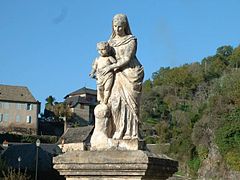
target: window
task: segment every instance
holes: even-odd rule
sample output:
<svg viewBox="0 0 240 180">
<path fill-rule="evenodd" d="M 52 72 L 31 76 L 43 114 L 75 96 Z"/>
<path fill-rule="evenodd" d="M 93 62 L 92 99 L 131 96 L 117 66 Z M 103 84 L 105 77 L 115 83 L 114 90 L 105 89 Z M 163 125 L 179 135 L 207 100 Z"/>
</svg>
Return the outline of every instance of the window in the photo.
<svg viewBox="0 0 240 180">
<path fill-rule="evenodd" d="M 20 115 L 16 115 L 16 122 L 20 122 L 21 118 L 20 120 Z"/>
<path fill-rule="evenodd" d="M 32 104 L 28 103 L 27 104 L 26 109 L 28 110 L 32 110 Z"/>
<path fill-rule="evenodd" d="M 32 118 L 30 117 L 32 116 L 27 116 L 27 120 L 26 121 L 27 123 L 31 123 Z"/>
<path fill-rule="evenodd" d="M 6 121 L 7 122 L 9 118 L 9 115 L 8 114 L 4 114 L 3 118 L 5 122 Z"/>
<path fill-rule="evenodd" d="M 21 109 L 26 109 L 26 104 L 22 103 L 21 105 Z"/>
<path fill-rule="evenodd" d="M 21 104 L 19 103 L 16 104 L 16 109 L 20 110 L 21 108 Z"/>
<path fill-rule="evenodd" d="M 0 113 L 0 122 L 4 121 L 3 120 L 3 115 L 4 114 Z"/>
<path fill-rule="evenodd" d="M 80 104 L 80 109 L 84 109 L 84 104 Z"/>
<path fill-rule="evenodd" d="M 7 109 L 9 109 L 9 103 L 5 102 L 4 104 L 4 108 Z"/>
<path fill-rule="evenodd" d="M 0 103 L 0 109 L 4 108 L 3 107 L 3 103 L 1 101 Z"/>
</svg>

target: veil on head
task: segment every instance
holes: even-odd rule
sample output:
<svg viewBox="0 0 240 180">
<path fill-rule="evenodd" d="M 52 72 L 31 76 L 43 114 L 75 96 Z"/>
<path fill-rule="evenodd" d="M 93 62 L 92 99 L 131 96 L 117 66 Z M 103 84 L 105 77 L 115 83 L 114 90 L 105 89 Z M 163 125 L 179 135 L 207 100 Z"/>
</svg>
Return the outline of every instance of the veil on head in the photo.
<svg viewBox="0 0 240 180">
<path fill-rule="evenodd" d="M 117 14 L 113 17 L 112 24 L 112 33 L 110 37 L 110 39 L 113 39 L 116 35 L 113 28 L 113 23 L 116 21 L 120 22 L 120 23 L 124 24 L 124 30 L 126 35 L 132 35 L 130 27 L 128 21 L 127 16 L 124 14 Z"/>
</svg>

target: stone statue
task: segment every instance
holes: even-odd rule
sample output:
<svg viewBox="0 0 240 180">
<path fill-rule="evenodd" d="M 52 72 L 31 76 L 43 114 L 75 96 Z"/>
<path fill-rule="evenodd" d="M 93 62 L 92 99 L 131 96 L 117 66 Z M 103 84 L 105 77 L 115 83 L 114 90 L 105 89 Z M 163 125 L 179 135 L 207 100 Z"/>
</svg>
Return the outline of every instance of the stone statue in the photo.
<svg viewBox="0 0 240 180">
<path fill-rule="evenodd" d="M 110 38 L 108 42 L 112 50 L 110 56 L 108 53 L 108 57 L 113 56 L 116 62 L 113 60 L 104 67 L 99 67 L 97 78 L 105 79 L 104 80 L 105 83 L 108 79 L 111 83 L 113 77 L 113 84 L 111 88 L 109 87 L 110 92 L 106 93 L 106 97 L 108 97 L 107 93 L 111 94 L 109 98 L 103 100 L 104 106 L 101 103 L 96 107 L 95 112 L 96 124 L 100 124 L 99 121 L 106 121 L 106 117 L 108 119 L 108 123 L 100 123 L 107 127 L 102 127 L 102 129 L 107 129 L 105 132 L 108 138 L 116 140 L 129 140 L 138 139 L 139 110 L 140 104 L 140 100 L 142 87 L 142 83 L 144 76 L 144 71 L 142 66 L 138 60 L 136 56 L 137 44 L 137 39 L 132 35 L 128 21 L 127 16 L 123 14 L 118 14 L 114 16 L 112 23 L 112 33 Z M 108 117 L 98 116 L 99 113 L 96 111 L 106 111 L 106 105 L 106 104 L 109 112 L 110 110 L 110 114 Z M 95 137 L 98 132 L 94 130 L 93 134 Z M 102 101 L 100 97 L 100 102 Z"/>
<path fill-rule="evenodd" d="M 137 180 L 144 179 L 155 180 L 159 179 L 164 180 L 168 178 L 178 171 L 178 162 L 158 156 L 151 152 L 149 152 L 144 143 L 138 136 L 139 112 L 139 108 L 142 85 L 144 74 L 143 68 L 136 57 L 137 41 L 131 32 L 126 15 L 118 14 L 114 16 L 112 23 L 112 35 L 107 43 L 99 45 L 98 49 L 101 56 L 94 63 L 92 73 L 89 75 L 93 77 L 95 73 L 97 78 L 99 101 L 101 102 L 94 108 L 95 120 L 95 128 L 90 140 L 91 146 L 90 151 L 70 151 L 53 158 L 54 168 L 58 170 L 60 174 L 65 176 L 66 180 L 81 179 L 93 179 L 110 180 L 114 179 L 118 180 L 122 179 Z"/>
<path fill-rule="evenodd" d="M 93 63 L 91 73 L 89 74 L 91 78 L 96 78 L 97 82 L 97 100 L 101 103 L 107 104 L 108 100 L 110 96 L 111 90 L 113 83 L 113 72 L 109 72 L 103 76 L 102 74 L 101 76 L 101 69 L 108 66 L 113 63 L 116 63 L 116 60 L 111 56 L 110 55 L 111 50 L 108 42 L 101 42 L 97 43 L 97 48 L 100 55 L 98 58 L 97 57 Z M 96 73 L 96 77 L 95 75 Z"/>
</svg>

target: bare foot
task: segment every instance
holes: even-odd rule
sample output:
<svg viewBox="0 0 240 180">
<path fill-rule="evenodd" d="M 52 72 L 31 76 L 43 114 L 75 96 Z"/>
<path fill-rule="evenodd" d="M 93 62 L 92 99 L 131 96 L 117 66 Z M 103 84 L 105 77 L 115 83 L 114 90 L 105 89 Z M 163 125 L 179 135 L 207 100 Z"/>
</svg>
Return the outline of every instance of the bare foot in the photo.
<svg viewBox="0 0 240 180">
<path fill-rule="evenodd" d="M 113 139 L 116 140 L 120 139 L 121 135 L 120 133 L 116 132 L 115 132 L 113 136 Z"/>
<path fill-rule="evenodd" d="M 127 135 L 126 135 L 122 138 L 125 140 L 130 140 L 131 138 L 131 136 Z"/>
</svg>

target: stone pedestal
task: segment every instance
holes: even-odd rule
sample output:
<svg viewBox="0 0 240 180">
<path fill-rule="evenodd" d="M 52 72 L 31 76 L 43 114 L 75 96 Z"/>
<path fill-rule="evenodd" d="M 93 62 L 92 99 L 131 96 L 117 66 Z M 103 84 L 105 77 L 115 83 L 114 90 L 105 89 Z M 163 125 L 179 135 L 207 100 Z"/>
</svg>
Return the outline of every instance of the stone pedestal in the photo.
<svg viewBox="0 0 240 180">
<path fill-rule="evenodd" d="M 110 139 L 109 137 L 108 142 L 109 149 L 116 150 L 145 150 L 146 148 L 146 146 L 144 140 L 135 139 L 127 140 L 118 140 Z"/>
<path fill-rule="evenodd" d="M 65 176 L 67 180 L 75 180 L 79 179 L 84 180 L 119 180 L 128 179 L 135 180 L 146 179 L 157 180 L 166 179 L 172 176 L 176 171 L 177 173 L 178 162 L 170 159 L 166 159 L 160 158 L 155 156 L 149 152 L 140 150 L 124 151 L 108 150 L 110 151 L 77 151 L 67 152 L 63 154 L 53 158 L 54 168 L 59 171 L 61 175 Z"/>
</svg>

